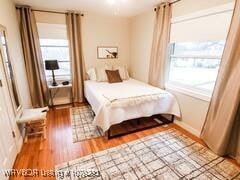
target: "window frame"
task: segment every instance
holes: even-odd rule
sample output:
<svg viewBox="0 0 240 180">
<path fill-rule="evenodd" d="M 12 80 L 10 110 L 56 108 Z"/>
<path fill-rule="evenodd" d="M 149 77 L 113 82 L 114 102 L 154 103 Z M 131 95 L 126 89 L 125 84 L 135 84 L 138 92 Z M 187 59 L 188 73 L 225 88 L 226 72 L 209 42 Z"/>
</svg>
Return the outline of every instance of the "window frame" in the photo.
<svg viewBox="0 0 240 180">
<path fill-rule="evenodd" d="M 170 43 L 168 47 L 169 51 L 168 49 L 167 62 L 167 69 L 165 87 L 166 89 L 171 91 L 171 90 L 199 99 L 209 102 L 211 99 L 214 88 L 213 89 L 212 91 L 209 91 L 205 89 L 201 88 L 197 88 L 193 86 L 182 83 L 176 81 L 172 81 L 169 79 L 170 73 L 171 67 L 170 69 L 172 58 L 179 58 L 177 57 L 184 58 L 188 58 L 207 59 L 222 59 L 222 56 L 218 56 L 200 55 L 174 55 L 174 53 L 175 43 Z"/>
</svg>

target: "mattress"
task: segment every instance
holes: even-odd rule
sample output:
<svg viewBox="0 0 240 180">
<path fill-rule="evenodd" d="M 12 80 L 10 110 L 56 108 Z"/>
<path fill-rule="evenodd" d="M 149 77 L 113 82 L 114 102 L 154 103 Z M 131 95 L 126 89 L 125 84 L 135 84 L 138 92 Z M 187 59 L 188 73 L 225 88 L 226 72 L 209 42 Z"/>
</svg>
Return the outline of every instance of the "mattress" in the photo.
<svg viewBox="0 0 240 180">
<path fill-rule="evenodd" d="M 90 104 L 95 114 L 93 124 L 101 128 L 104 132 L 108 130 L 112 125 L 120 123 L 126 120 L 138 118 L 143 117 L 147 117 L 151 116 L 155 114 L 171 114 L 180 117 L 180 109 L 178 104 L 174 96 L 170 93 L 161 89 L 154 87 L 140 81 L 135 80 L 130 78 L 131 79 L 118 83 L 98 82 L 89 80 L 85 81 L 84 92 L 86 98 Z M 124 103 L 115 103 L 120 102 L 123 100 Z"/>
</svg>

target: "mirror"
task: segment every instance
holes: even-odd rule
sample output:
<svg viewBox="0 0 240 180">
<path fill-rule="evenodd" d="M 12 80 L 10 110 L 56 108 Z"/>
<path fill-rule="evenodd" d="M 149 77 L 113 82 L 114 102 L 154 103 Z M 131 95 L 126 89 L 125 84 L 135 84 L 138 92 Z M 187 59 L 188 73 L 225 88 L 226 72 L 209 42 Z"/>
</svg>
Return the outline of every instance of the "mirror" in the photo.
<svg viewBox="0 0 240 180">
<path fill-rule="evenodd" d="M 7 38 L 6 28 L 0 25 L 0 54 L 2 58 L 1 58 L 3 62 L 5 72 L 5 76 L 8 84 L 8 88 L 11 98 L 13 108 L 15 112 L 15 116 L 18 113 L 21 108 L 21 106 L 19 98 L 18 90 L 17 88 L 15 76 L 13 68 L 11 64 L 11 61 L 8 49 Z"/>
</svg>

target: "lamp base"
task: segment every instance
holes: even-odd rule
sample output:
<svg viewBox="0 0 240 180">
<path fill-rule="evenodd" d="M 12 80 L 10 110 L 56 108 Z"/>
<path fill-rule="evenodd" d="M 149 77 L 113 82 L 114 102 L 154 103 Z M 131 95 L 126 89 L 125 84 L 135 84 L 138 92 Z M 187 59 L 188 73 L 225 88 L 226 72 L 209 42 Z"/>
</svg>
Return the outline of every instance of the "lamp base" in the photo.
<svg viewBox="0 0 240 180">
<path fill-rule="evenodd" d="M 59 85 L 55 82 L 52 82 L 52 86 L 57 86 Z"/>
<path fill-rule="evenodd" d="M 55 79 L 54 69 L 53 71 L 52 69 L 52 86 L 57 86 L 58 85 Z"/>
</svg>

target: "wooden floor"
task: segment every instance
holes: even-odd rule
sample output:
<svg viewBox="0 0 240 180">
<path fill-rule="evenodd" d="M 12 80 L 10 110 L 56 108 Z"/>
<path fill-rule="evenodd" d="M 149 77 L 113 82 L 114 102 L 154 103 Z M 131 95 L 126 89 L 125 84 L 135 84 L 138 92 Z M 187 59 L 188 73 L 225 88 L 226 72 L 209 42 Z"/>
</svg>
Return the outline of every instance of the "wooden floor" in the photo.
<svg viewBox="0 0 240 180">
<path fill-rule="evenodd" d="M 174 124 L 171 124 L 166 127 L 164 126 L 154 128 L 120 137 L 109 140 L 103 137 L 98 138 L 75 143 L 72 142 L 72 133 L 70 123 L 69 108 L 60 109 L 50 110 L 48 114 L 47 129 L 47 140 L 42 140 L 38 137 L 30 138 L 27 143 L 24 144 L 21 151 L 18 156 L 15 162 L 14 169 L 36 169 L 40 170 L 43 169 L 47 170 L 51 169 L 54 170 L 55 165 L 84 156 L 85 155 L 99 151 L 122 144 L 149 135 L 171 128 L 174 128 L 179 130 L 188 136 L 201 143 L 203 143 L 200 139 L 189 133 L 178 126 Z M 37 178 L 29 177 L 16 177 L 10 179 L 17 179 L 21 180 L 32 179 L 43 179 L 41 180 L 50 179 L 56 179 L 51 177 L 45 178 L 41 177 Z"/>
</svg>

